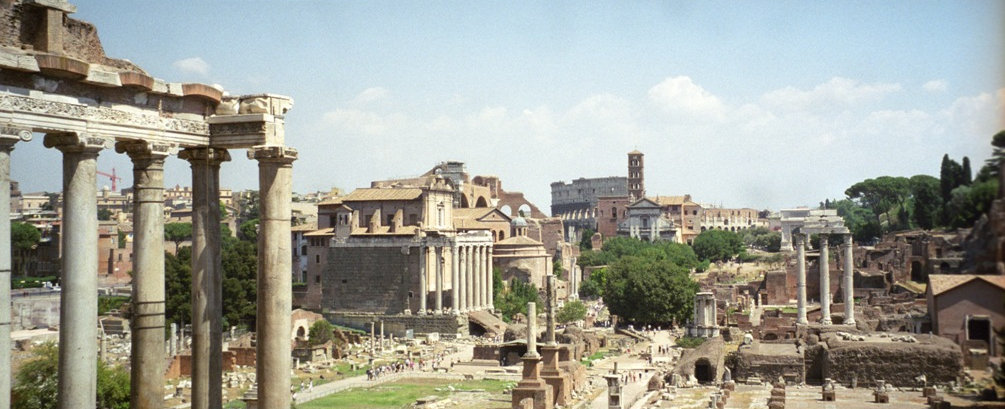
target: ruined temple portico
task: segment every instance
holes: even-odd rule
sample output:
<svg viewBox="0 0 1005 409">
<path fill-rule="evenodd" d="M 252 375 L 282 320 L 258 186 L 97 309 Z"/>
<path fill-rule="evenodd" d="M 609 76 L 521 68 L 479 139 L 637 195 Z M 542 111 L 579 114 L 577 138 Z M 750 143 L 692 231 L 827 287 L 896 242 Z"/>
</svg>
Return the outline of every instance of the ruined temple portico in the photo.
<svg viewBox="0 0 1005 409">
<path fill-rule="evenodd" d="M 290 231 L 289 182 L 296 151 L 285 146 L 284 118 L 293 103 L 291 98 L 269 94 L 231 96 L 216 87 L 201 84 L 168 82 L 153 77 L 131 62 L 105 57 L 93 25 L 67 17 L 77 9 L 63 0 L 15 0 L 0 5 L 0 18 L 7 22 L 0 43 L 0 210 L 9 213 L 9 168 L 14 142 L 31 140 L 33 134 L 42 134 L 44 145 L 62 152 L 63 195 L 62 262 L 58 382 L 58 408 L 86 409 L 96 407 L 97 321 L 97 242 L 96 161 L 99 154 L 128 154 L 134 166 L 134 263 L 131 369 L 131 408 L 159 408 L 163 406 L 165 351 L 165 303 L 163 221 L 164 164 L 174 153 L 191 164 L 193 188 L 192 324 L 193 328 L 193 409 L 222 407 L 222 272 L 220 254 L 219 167 L 230 159 L 228 149 L 249 149 L 249 158 L 259 161 L 262 198 L 262 232 L 259 236 L 258 347 L 258 399 L 266 407 L 289 407 L 290 391 Z M 0 368 L 0 408 L 9 407 L 10 383 L 10 263 L 9 242 L 0 242 Z M 0 236 L 9 241 L 9 224 L 5 222 Z"/>
</svg>

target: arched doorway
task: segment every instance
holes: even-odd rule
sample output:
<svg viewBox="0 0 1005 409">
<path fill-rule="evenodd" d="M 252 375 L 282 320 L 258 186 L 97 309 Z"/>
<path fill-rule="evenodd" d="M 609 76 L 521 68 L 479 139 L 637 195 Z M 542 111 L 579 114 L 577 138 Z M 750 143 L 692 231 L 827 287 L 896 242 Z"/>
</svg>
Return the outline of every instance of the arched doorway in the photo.
<svg viewBox="0 0 1005 409">
<path fill-rule="evenodd" d="M 913 261 L 911 264 L 911 280 L 915 282 L 922 283 L 926 282 L 921 262 L 919 261 Z"/>
<path fill-rule="evenodd" d="M 695 363 L 694 373 L 695 377 L 699 383 L 704 384 L 715 382 L 715 375 L 714 370 L 708 358 L 700 358 Z"/>
<path fill-rule="evenodd" d="M 487 201 L 483 195 L 476 200 L 475 207 L 477 208 L 481 208 L 488 207 L 488 205 Z"/>
<path fill-rule="evenodd" d="M 302 340 L 306 340 L 307 334 L 306 328 L 302 326 L 297 327 L 296 335 L 297 339 Z"/>
</svg>

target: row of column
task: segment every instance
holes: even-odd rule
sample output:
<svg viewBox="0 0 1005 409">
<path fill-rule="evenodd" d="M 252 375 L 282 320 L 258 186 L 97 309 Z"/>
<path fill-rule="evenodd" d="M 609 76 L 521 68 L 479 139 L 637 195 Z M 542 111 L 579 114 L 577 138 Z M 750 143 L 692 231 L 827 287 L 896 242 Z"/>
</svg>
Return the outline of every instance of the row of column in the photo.
<svg viewBox="0 0 1005 409">
<path fill-rule="evenodd" d="M 854 315 L 853 246 L 851 234 L 843 234 L 844 242 L 841 246 L 844 252 L 844 261 L 842 282 L 842 293 L 844 297 L 845 315 L 844 325 L 855 325 Z M 827 235 L 820 235 L 819 277 L 820 287 L 821 318 L 820 323 L 826 325 L 832 324 L 830 306 L 831 302 L 829 264 L 829 240 Z M 797 252 L 797 323 L 803 325 L 808 324 L 806 307 L 807 303 L 806 288 L 806 270 L 805 249 L 807 244 L 806 235 L 801 233 L 792 233 Z"/>
<path fill-rule="evenodd" d="M 493 275 L 492 248 L 489 244 L 478 244 L 472 245 L 461 244 L 453 246 L 420 246 L 419 277 L 420 290 L 418 314 L 434 313 L 439 314 L 446 311 L 444 299 L 447 264 L 446 251 L 450 251 L 450 309 L 456 313 L 487 309 L 491 309 L 493 305 Z M 434 308 L 429 310 L 427 298 L 430 280 L 432 281 L 434 294 Z M 431 271 L 427 271 L 430 257 L 435 261 Z M 431 274 L 432 278 L 427 277 Z"/>
<path fill-rule="evenodd" d="M 112 143 L 109 139 L 74 133 L 46 134 L 43 145 L 63 152 L 62 283 L 60 317 L 58 380 L 58 408 L 63 409 L 95 408 L 98 339 L 97 310 L 97 156 Z M 174 147 L 142 141 L 126 141 L 115 144 L 116 151 L 128 154 L 134 164 L 134 253 L 131 370 L 131 408 L 159 408 L 163 406 L 165 347 L 165 306 L 163 217 L 164 161 Z M 297 155 L 294 149 L 277 146 L 260 146 L 248 150 L 249 158 L 259 161 L 260 209 L 257 333 L 257 363 L 258 401 L 261 407 L 289 407 L 291 276 L 290 208 L 292 164 Z M 219 164 L 231 159 L 224 148 L 188 148 L 178 155 L 191 163 L 193 180 L 192 287 L 192 409 L 220 408 L 222 404 L 222 304 L 221 221 L 219 203 Z M 10 407 L 10 248 L 9 223 L 0 223 L 0 368 L 7 372 L 0 376 L 0 407 Z M 6 128 L 0 132 L 0 219 L 9 220 L 10 154 L 16 141 L 32 139 L 30 129 L 13 134 Z"/>
</svg>

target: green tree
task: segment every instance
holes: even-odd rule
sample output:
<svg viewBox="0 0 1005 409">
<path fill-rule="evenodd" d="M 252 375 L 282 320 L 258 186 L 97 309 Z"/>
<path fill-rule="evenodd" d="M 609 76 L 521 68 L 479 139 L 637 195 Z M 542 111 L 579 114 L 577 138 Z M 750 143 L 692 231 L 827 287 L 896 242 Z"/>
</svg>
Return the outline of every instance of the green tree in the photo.
<svg viewBox="0 0 1005 409">
<path fill-rule="evenodd" d="M 629 321 L 642 324 L 665 324 L 673 321 L 684 322 L 692 313 L 694 295 L 700 286 L 690 278 L 689 270 L 665 260 L 656 260 L 633 256 L 626 256 L 614 263 L 608 270 L 604 299 L 611 313 L 619 315 Z"/>
<path fill-rule="evenodd" d="M 596 232 L 592 229 L 586 229 L 582 231 L 581 238 L 579 245 L 581 252 L 593 249 L 592 241 L 592 237 Z"/>
<path fill-rule="evenodd" d="M 10 230 L 14 272 L 21 275 L 28 275 L 28 266 L 35 250 L 41 239 L 41 233 L 36 227 L 30 224 L 15 221 L 10 223 Z"/>
<path fill-rule="evenodd" d="M 964 156 L 962 162 L 962 166 L 959 181 L 961 185 L 970 185 L 972 182 L 972 171 L 970 161 L 968 157 Z"/>
<path fill-rule="evenodd" d="M 936 225 L 941 207 L 940 189 L 940 181 L 932 176 L 924 175 L 917 175 L 910 178 L 913 206 L 913 219 L 917 226 L 923 229 L 932 229 Z"/>
<path fill-rule="evenodd" d="M 521 280 L 515 278 L 510 281 L 509 288 L 503 290 L 499 297 L 494 298 L 494 303 L 496 310 L 502 314 L 504 320 L 508 322 L 518 313 L 527 314 L 527 302 L 533 302 L 540 304 L 538 291 L 534 284 L 526 283 Z"/>
<path fill-rule="evenodd" d="M 238 228 L 239 235 L 239 239 L 251 242 L 257 242 L 259 220 L 257 218 L 248 220 L 240 224 Z"/>
<path fill-rule="evenodd" d="M 562 324 L 581 320 L 585 318 L 587 312 L 587 308 L 583 302 L 578 300 L 574 300 L 566 303 L 556 314 L 555 320 Z"/>
<path fill-rule="evenodd" d="M 950 226 L 960 228 L 972 226 L 980 216 L 990 210 L 991 205 L 997 194 L 998 188 L 998 180 L 991 180 L 989 181 L 975 183 L 970 186 L 963 185 L 958 187 L 952 191 L 952 199 L 946 205 L 947 212 L 950 216 L 949 223 Z"/>
<path fill-rule="evenodd" d="M 119 229 L 117 234 L 118 238 L 118 242 L 117 244 L 119 249 L 123 249 L 126 247 L 127 235 L 123 230 Z"/>
<path fill-rule="evenodd" d="M 223 299 L 223 316 L 228 325 L 241 325 L 253 330 L 255 326 L 257 295 L 257 244 L 243 240 L 235 240 L 223 245 L 222 260 L 224 277 L 222 285 Z"/>
<path fill-rule="evenodd" d="M 874 179 L 867 179 L 851 186 L 845 192 L 848 198 L 857 202 L 864 207 L 871 209 L 879 225 L 883 226 L 882 218 L 885 214 L 887 230 L 908 227 L 899 225 L 902 218 L 898 213 L 903 209 L 910 195 L 910 183 L 908 179 L 901 177 L 881 176 Z M 890 212 L 894 213 L 891 218 Z"/>
<path fill-rule="evenodd" d="M 702 232 L 693 240 L 692 245 L 694 251 L 699 259 L 713 261 L 726 261 L 739 254 L 743 247 L 743 242 L 739 235 L 733 232 L 725 230 L 712 229 Z"/>
<path fill-rule="evenodd" d="M 52 342 L 46 342 L 35 347 L 32 352 L 34 356 L 22 365 L 15 377 L 15 381 L 11 391 L 12 409 L 48 409 L 57 407 L 58 383 L 58 346 Z M 97 364 L 97 385 L 96 408 L 101 409 L 129 409 L 130 380 L 128 372 L 120 366 L 110 365 L 100 361 Z"/>
<path fill-rule="evenodd" d="M 603 292 L 606 285 L 606 268 L 600 268 L 592 271 L 589 277 L 582 282 L 579 289 L 579 293 L 580 297 L 588 299 L 595 299 L 603 297 Z"/>
<path fill-rule="evenodd" d="M 993 151 L 991 157 L 985 161 L 985 165 L 980 170 L 976 178 L 977 181 L 985 181 L 999 178 L 999 173 L 1002 160 L 1005 158 L 1005 129 L 995 134 L 992 138 L 991 144 L 993 147 Z"/>
<path fill-rule="evenodd" d="M 192 223 L 183 223 L 177 222 L 175 223 L 168 223 L 164 225 L 165 240 L 174 242 L 175 246 L 176 252 L 181 242 L 192 239 Z"/>
<path fill-rule="evenodd" d="M 333 339 L 334 327 L 327 319 L 320 319 L 312 324 L 309 329 L 309 343 L 312 345 L 318 345 L 323 344 Z"/>
<path fill-rule="evenodd" d="M 112 216 L 112 212 L 108 209 L 102 208 L 103 209 L 98 209 L 97 214 L 97 216 L 98 220 L 102 221 L 106 221 L 110 220 Z"/>
<path fill-rule="evenodd" d="M 191 247 L 185 247 L 178 250 L 176 254 L 165 252 L 165 286 L 166 294 L 165 316 L 167 323 L 175 323 L 180 325 L 191 322 Z"/>
</svg>

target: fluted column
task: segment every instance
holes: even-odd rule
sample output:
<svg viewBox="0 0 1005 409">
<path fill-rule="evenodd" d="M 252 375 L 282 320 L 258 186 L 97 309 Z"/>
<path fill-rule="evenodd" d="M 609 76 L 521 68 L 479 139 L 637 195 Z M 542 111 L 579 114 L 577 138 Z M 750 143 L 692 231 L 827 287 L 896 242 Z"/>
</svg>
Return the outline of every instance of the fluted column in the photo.
<svg viewBox="0 0 1005 409">
<path fill-rule="evenodd" d="M 292 304 L 292 258 L 291 227 L 292 164 L 297 158 L 297 150 L 281 146 L 257 146 L 248 150 L 248 158 L 257 160 L 259 165 L 260 225 L 258 239 L 257 310 L 256 318 L 257 350 L 256 364 L 258 405 L 262 408 L 288 408 L 291 404 L 290 384 L 292 342 L 290 337 Z"/>
<path fill-rule="evenodd" d="M 465 270 L 466 282 L 465 291 L 466 295 L 465 302 L 466 309 L 469 311 L 473 311 L 475 306 L 475 289 L 477 285 L 474 274 L 474 259 L 473 246 L 469 245 L 464 248 L 467 255 L 466 260 L 466 266 Z"/>
<path fill-rule="evenodd" d="M 459 304 L 461 312 L 467 312 L 468 308 L 468 287 L 469 285 L 467 277 L 468 273 L 467 262 L 467 246 L 460 246 L 459 251 L 459 259 L 458 263 L 460 271 L 459 272 L 459 289 L 458 293 L 459 299 Z"/>
<path fill-rule="evenodd" d="M 11 265 L 10 208 L 10 155 L 16 143 L 20 141 L 29 141 L 32 137 L 31 130 L 8 127 L 0 127 L 0 408 L 10 408 L 11 372 L 11 279 Z"/>
<path fill-rule="evenodd" d="M 844 324 L 849 325 L 855 325 L 854 298 L 854 285 L 853 278 L 854 260 L 852 235 L 847 233 L 844 237 L 844 244 L 845 256 L 844 254 L 843 288 L 845 311 L 845 315 Z"/>
<path fill-rule="evenodd" d="M 43 142 L 46 147 L 59 149 L 63 154 L 63 192 L 64 196 L 62 230 L 62 278 L 58 363 L 58 405 L 60 409 L 79 409 L 96 408 L 97 336 L 97 269 L 98 237 L 96 173 L 97 158 L 100 151 L 111 146 L 111 140 L 75 133 L 46 134 Z"/>
<path fill-rule="evenodd" d="M 191 298 L 192 324 L 192 409 L 215 409 L 222 407 L 222 277 L 221 238 L 219 198 L 219 172 L 221 163 L 231 160 L 227 150 L 214 148 L 189 148 L 179 152 L 179 157 L 190 162 L 193 177 L 192 254 Z"/>
<path fill-rule="evenodd" d="M 458 256 L 459 252 L 456 243 L 451 248 L 451 309 L 455 314 L 460 312 L 459 297 L 459 263 Z"/>
<path fill-rule="evenodd" d="M 808 325 L 806 306 L 806 271 L 805 248 L 805 236 L 801 233 L 794 233 L 793 235 L 797 252 L 797 324 Z"/>
<path fill-rule="evenodd" d="M 495 305 L 492 293 L 492 287 L 495 282 L 492 278 L 492 246 L 486 244 L 485 249 L 485 308 L 489 310 L 495 310 Z"/>
<path fill-rule="evenodd" d="M 444 270 L 443 250 L 443 246 L 437 246 L 434 253 L 435 271 L 435 308 L 434 313 L 438 314 L 442 313 L 443 309 Z"/>
<path fill-rule="evenodd" d="M 830 302 L 829 261 L 828 236 L 824 234 L 820 234 L 820 255 L 818 263 L 820 278 L 820 291 L 821 317 L 820 323 L 826 325 L 832 324 L 830 310 Z"/>
<path fill-rule="evenodd" d="M 426 297 L 427 291 L 427 279 L 426 275 L 427 265 L 427 255 L 428 249 L 425 245 L 419 246 L 419 291 L 417 295 L 419 299 L 419 308 L 417 314 L 422 315 L 426 313 L 427 305 Z"/>
<path fill-rule="evenodd" d="M 134 238 L 133 252 L 134 256 L 132 289 L 131 356 L 131 409 L 151 409 L 163 407 L 164 377 L 165 307 L 164 254 L 164 163 L 171 146 L 140 141 L 118 142 L 116 151 L 127 153 L 133 162 L 133 226 Z"/>
</svg>

